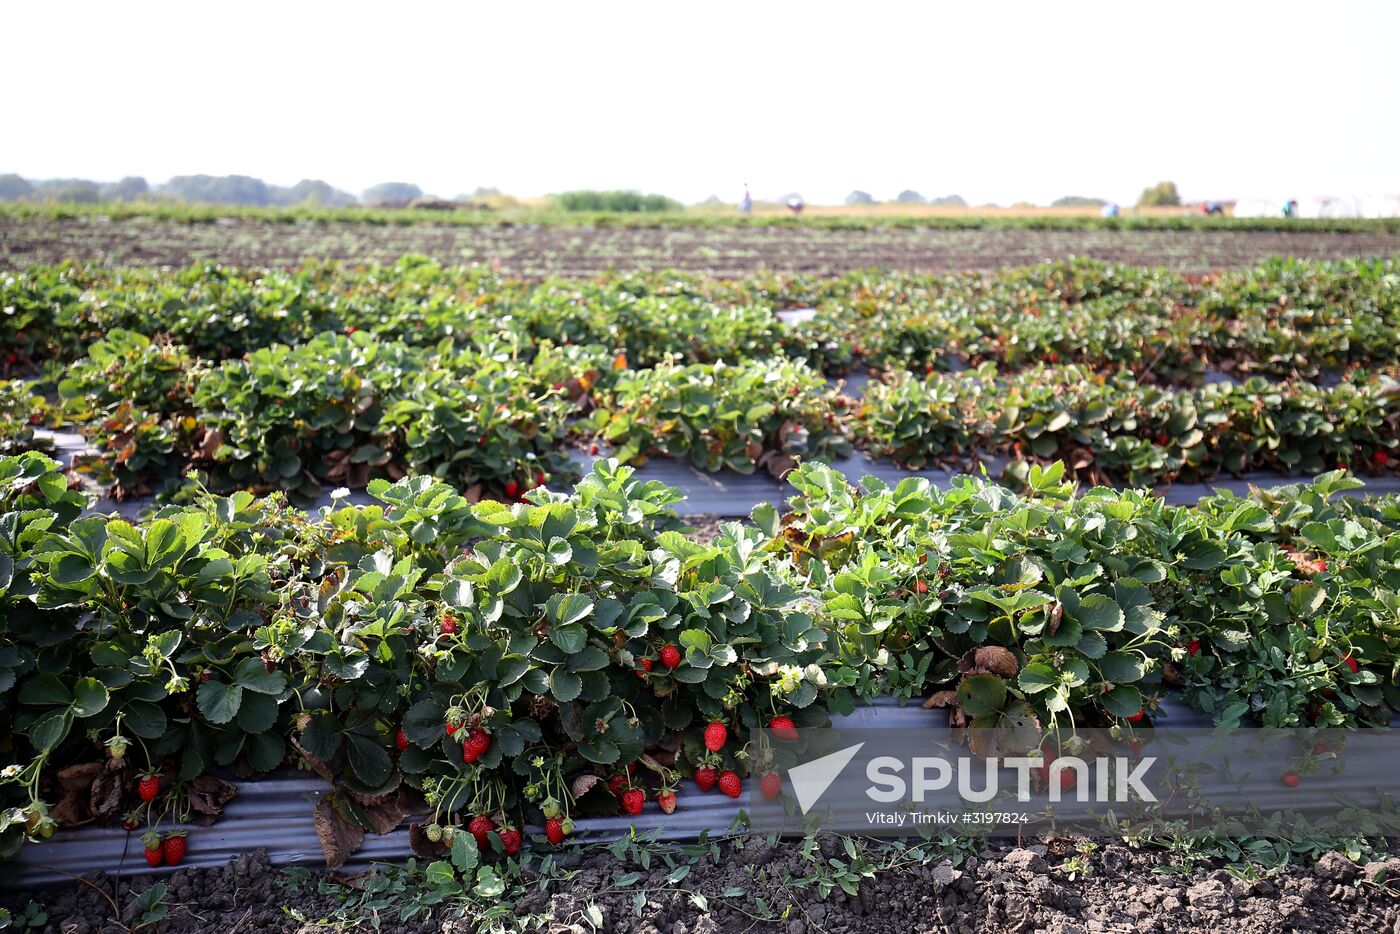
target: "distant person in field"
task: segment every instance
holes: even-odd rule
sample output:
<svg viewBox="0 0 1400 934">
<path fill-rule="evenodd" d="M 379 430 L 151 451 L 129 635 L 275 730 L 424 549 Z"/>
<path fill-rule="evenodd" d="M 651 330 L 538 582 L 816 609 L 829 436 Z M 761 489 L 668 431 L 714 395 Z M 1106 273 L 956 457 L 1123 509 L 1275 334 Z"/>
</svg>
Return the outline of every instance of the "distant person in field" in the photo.
<svg viewBox="0 0 1400 934">
<path fill-rule="evenodd" d="M 800 215 L 806 204 L 800 196 L 796 196 L 786 201 L 786 206 L 796 215 Z"/>
<path fill-rule="evenodd" d="M 745 183 L 743 197 L 739 206 L 739 213 L 743 215 L 752 215 L 752 200 L 748 185 Z"/>
<path fill-rule="evenodd" d="M 1119 216 L 1119 207 L 1117 203 L 1113 202 L 1106 202 L 1101 209 L 1101 217 L 1108 218 L 1113 218 Z"/>
<path fill-rule="evenodd" d="M 1203 215 L 1223 215 L 1223 206 L 1218 202 L 1203 202 L 1200 206 L 1200 210 Z"/>
<path fill-rule="evenodd" d="M 1291 218 L 1297 216 L 1298 210 L 1298 202 L 1294 199 L 1289 199 L 1283 206 L 1282 213 L 1285 218 Z"/>
</svg>

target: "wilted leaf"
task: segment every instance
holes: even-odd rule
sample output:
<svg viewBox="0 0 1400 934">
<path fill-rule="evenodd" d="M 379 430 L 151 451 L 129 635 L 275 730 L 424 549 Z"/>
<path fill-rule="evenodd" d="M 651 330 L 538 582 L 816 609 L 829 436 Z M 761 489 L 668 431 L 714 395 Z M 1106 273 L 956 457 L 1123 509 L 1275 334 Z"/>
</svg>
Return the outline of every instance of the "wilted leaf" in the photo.
<svg viewBox="0 0 1400 934">
<path fill-rule="evenodd" d="M 336 805 L 334 795 L 327 795 L 317 803 L 314 814 L 313 823 L 325 857 L 327 868 L 339 868 L 363 843 L 365 832 L 360 826 L 346 819 Z"/>
</svg>

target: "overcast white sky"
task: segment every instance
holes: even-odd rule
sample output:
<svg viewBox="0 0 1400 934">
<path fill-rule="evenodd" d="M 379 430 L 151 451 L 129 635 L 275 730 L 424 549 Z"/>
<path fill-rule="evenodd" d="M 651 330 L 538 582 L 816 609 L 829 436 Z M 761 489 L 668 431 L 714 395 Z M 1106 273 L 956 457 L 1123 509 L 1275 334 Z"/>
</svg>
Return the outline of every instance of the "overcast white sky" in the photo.
<svg viewBox="0 0 1400 934">
<path fill-rule="evenodd" d="M 888 199 L 904 188 L 1001 204 L 1083 193 L 1131 203 L 1146 184 L 1174 178 L 1186 198 L 1400 192 L 1400 3 L 1393 2 L 925 2 L 557 3 L 75 2 L 20 0 L 5 5 L 5 53 L 0 60 L 0 170 L 33 178 L 146 176 L 153 184 L 176 174 L 246 174 L 284 185 L 312 176 L 357 193 L 374 182 L 402 179 L 446 197 L 484 185 L 527 196 L 575 188 L 637 188 L 695 201 L 714 193 L 732 202 L 747 181 L 758 198 L 797 190 L 813 203 L 837 202 L 856 187 Z"/>
</svg>

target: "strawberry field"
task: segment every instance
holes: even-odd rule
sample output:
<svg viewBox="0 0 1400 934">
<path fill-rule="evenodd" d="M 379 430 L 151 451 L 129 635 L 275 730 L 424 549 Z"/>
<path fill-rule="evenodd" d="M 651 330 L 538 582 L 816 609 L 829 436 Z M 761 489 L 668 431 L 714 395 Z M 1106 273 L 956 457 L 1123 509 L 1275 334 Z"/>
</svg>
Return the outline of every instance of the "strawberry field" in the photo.
<svg viewBox="0 0 1400 934">
<path fill-rule="evenodd" d="M 403 924 L 454 904 L 477 926 L 530 927 L 517 903 L 563 924 L 637 929 L 684 911 L 791 929 L 782 905 L 752 902 L 768 888 L 857 901 L 889 873 L 938 874 L 948 888 L 977 865 L 965 842 L 937 838 L 890 850 L 814 837 L 785 854 L 787 876 L 701 885 L 712 826 L 673 850 L 615 824 L 700 813 L 740 831 L 745 803 L 790 794 L 768 746 L 882 702 L 921 703 L 957 728 L 1027 725 L 1048 752 L 1084 728 L 1146 734 L 1181 710 L 1215 726 L 1367 731 L 1388 726 L 1400 695 L 1400 496 L 1383 494 L 1400 470 L 1400 270 L 1393 261 L 1288 259 L 1203 276 L 1079 259 L 989 273 L 702 276 L 662 271 L 529 280 L 414 256 L 383 266 L 121 268 L 73 263 L 27 266 L 0 278 L 0 858 L 33 871 L 69 835 L 104 834 L 156 868 L 196 858 L 232 801 L 298 771 L 321 789 L 300 814 L 332 868 L 360 858 L 381 836 L 418 861 L 376 881 L 394 891 L 335 890 L 359 912 L 398 910 Z M 1130 843 L 1170 867 L 1310 864 L 1324 854 L 1383 865 L 1393 825 L 1196 838 L 1165 826 Z M 678 512 L 683 493 L 647 473 L 656 463 L 682 463 L 705 479 L 768 476 L 783 496 L 698 537 Z M 602 833 L 619 870 L 561 915 L 533 903 L 530 891 L 568 892 L 569 867 Z M 1292 485 L 1169 505 L 1160 489 L 1261 473 Z M 1041 845 L 1069 881 L 1098 863 L 1085 842 Z M 1278 786 L 1294 788 L 1328 768 L 1328 748 L 1278 766 Z M 945 473 L 859 481 L 828 465 L 858 455 L 891 471 Z M 54 460 L 54 431 L 80 433 L 91 450 Z M 108 515 L 111 499 L 135 506 L 139 517 Z M 781 846 L 740 835 L 722 846 Z"/>
<path fill-rule="evenodd" d="M 1074 256 L 1199 272 L 1214 268 L 1251 266 L 1276 255 L 1325 260 L 1394 255 L 1400 248 L 1400 227 L 1395 220 L 1305 220 L 1294 218 L 1127 217 L 1108 219 L 1077 217 L 761 217 L 739 219 L 731 215 L 497 214 L 491 212 L 305 208 L 261 209 L 229 205 L 131 204 L 93 205 L 0 204 L 0 268 L 13 269 L 73 259 L 117 266 L 186 265 L 210 261 L 246 267 L 295 268 L 307 259 L 390 264 L 406 253 L 423 254 L 445 264 L 478 264 L 521 277 L 591 277 L 617 269 L 679 269 L 712 276 L 740 277 L 771 268 L 831 276 L 862 269 L 922 271 L 988 270 Z"/>
</svg>

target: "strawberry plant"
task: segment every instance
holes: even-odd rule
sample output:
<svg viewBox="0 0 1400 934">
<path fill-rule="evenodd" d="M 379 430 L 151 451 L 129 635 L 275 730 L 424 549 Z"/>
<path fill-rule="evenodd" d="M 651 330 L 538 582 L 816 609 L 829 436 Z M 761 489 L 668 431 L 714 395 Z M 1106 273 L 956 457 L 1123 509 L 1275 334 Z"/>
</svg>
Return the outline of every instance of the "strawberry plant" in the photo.
<svg viewBox="0 0 1400 934">
<path fill-rule="evenodd" d="M 48 406 L 43 398 L 32 393 L 28 385 L 19 380 L 0 380 L 0 455 L 9 455 L 31 450 L 46 450 L 51 446 L 44 440 L 35 436 L 34 428 L 44 420 Z"/>
<path fill-rule="evenodd" d="M 848 400 L 830 388 L 820 376 L 800 364 L 751 362 L 738 365 L 664 365 L 621 378 L 591 423 L 600 437 L 612 442 L 623 461 L 640 462 L 655 454 L 688 458 L 695 466 L 711 471 L 728 468 L 746 474 L 763 467 L 780 476 L 801 458 L 840 456 L 851 449 L 841 426 Z"/>
<path fill-rule="evenodd" d="M 79 423 L 91 443 L 105 454 L 104 465 L 112 470 L 116 498 L 144 495 L 178 475 L 185 461 L 184 453 L 194 444 L 198 425 L 191 401 L 192 390 L 204 368 L 180 346 L 119 328 L 91 346 L 87 356 L 69 368 L 58 385 L 62 417 Z"/>
<path fill-rule="evenodd" d="M 573 480 L 573 467 L 561 448 L 570 406 L 560 390 L 537 390 L 531 373 L 506 361 L 479 358 L 455 361 L 454 371 L 436 370 L 423 373 L 386 407 L 376 429 L 381 443 L 407 471 L 440 477 L 476 495 L 516 496 L 543 483 Z"/>
<path fill-rule="evenodd" d="M 208 470 L 216 488 L 285 489 L 299 497 L 315 499 L 324 483 L 364 486 L 372 469 L 387 464 L 392 457 L 382 446 L 378 432 L 384 405 L 422 367 L 422 359 L 403 345 L 380 342 L 367 335 L 344 336 L 325 334 L 299 346 L 276 345 L 251 352 L 246 359 L 226 362 L 200 379 L 193 399 L 207 432 L 198 460 Z"/>
</svg>

